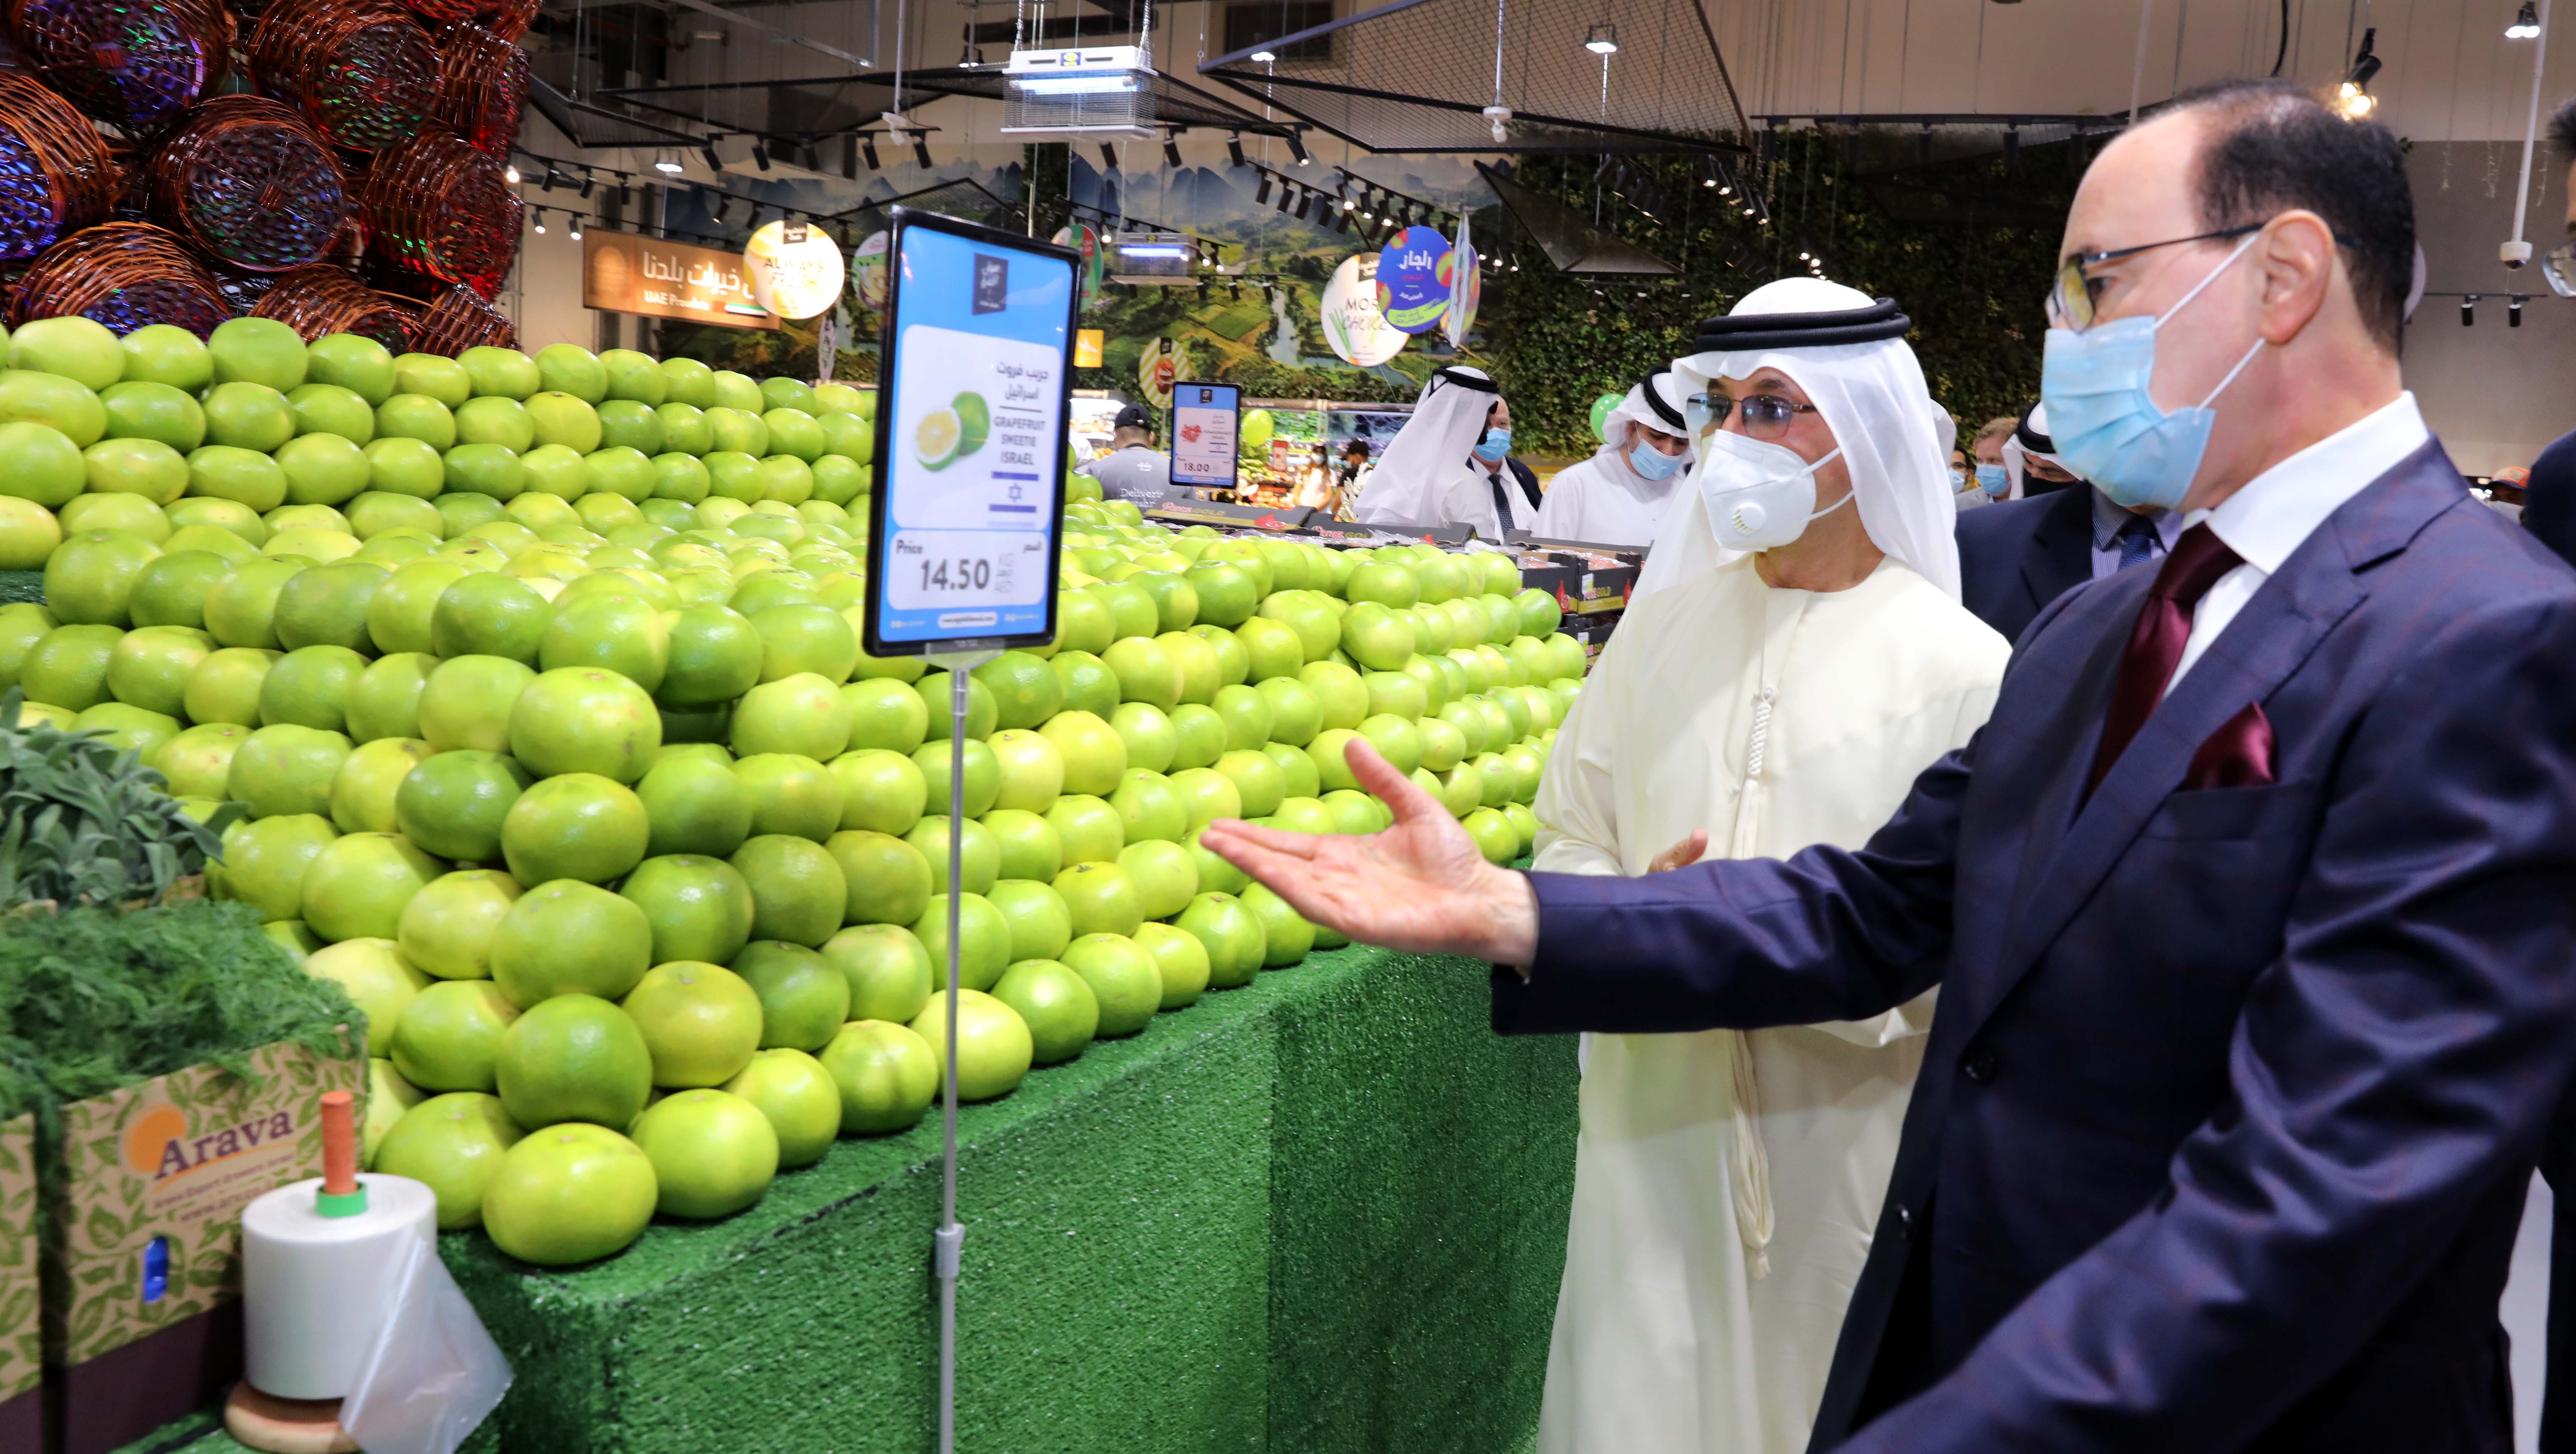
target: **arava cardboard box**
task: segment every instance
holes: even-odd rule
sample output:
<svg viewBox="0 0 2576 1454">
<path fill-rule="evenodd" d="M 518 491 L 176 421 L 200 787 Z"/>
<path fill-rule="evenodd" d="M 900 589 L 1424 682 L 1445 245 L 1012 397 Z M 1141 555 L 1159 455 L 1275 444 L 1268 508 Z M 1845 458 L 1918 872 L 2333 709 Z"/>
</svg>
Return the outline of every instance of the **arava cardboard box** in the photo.
<svg viewBox="0 0 2576 1454">
<path fill-rule="evenodd" d="M 43 1363 L 40 1308 L 39 1223 L 35 1117 L 31 1113 L 0 1122 L 0 1450 L 31 1450 L 41 1447 Z"/>
<path fill-rule="evenodd" d="M 367 1060 L 354 1038 L 345 1057 L 322 1057 L 303 1045 L 284 1041 L 250 1052 L 251 1079 L 205 1063 L 62 1108 L 61 1179 L 44 1210 L 59 1236 L 44 1265 L 44 1350 L 47 1373 L 48 1449 L 64 1454 L 104 1454 L 214 1401 L 241 1372 L 239 1217 L 244 1205 L 267 1191 L 322 1171 L 318 1098 L 331 1089 L 367 1093 Z"/>
</svg>

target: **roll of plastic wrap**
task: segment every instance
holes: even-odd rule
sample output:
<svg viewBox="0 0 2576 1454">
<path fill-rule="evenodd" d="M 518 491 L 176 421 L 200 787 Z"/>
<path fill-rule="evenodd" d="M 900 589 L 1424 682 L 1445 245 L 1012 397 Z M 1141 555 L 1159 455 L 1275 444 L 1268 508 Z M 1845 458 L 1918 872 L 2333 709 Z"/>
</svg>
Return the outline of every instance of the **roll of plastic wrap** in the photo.
<svg viewBox="0 0 2576 1454">
<path fill-rule="evenodd" d="M 366 1194 L 366 1208 L 352 1215 L 326 1216 L 318 1205 L 323 1179 L 304 1180 L 267 1193 L 251 1203 L 243 1214 L 246 1377 L 254 1388 L 282 1399 L 317 1400 L 346 1397 L 361 1375 L 395 1300 L 409 1240 L 432 1245 L 434 1252 L 436 1200 L 428 1186 L 411 1178 L 371 1173 L 358 1178 Z"/>
</svg>

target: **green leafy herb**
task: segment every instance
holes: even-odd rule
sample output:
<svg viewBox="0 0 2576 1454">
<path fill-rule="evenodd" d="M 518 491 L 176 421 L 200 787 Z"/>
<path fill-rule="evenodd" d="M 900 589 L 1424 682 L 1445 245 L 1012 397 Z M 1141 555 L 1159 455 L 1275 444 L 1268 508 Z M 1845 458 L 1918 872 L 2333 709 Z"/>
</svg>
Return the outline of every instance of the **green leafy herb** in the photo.
<svg viewBox="0 0 2576 1454">
<path fill-rule="evenodd" d="M 243 810 L 231 804 L 203 824 L 193 818 L 167 793 L 164 777 L 98 731 L 67 731 L 42 723 L 20 723 L 21 694 L 14 687 L 0 701 L 0 907 L 48 899 L 61 904 L 117 904 L 139 898 L 158 903 L 180 879 L 201 872 L 209 859 L 220 857 L 220 829 Z"/>
</svg>

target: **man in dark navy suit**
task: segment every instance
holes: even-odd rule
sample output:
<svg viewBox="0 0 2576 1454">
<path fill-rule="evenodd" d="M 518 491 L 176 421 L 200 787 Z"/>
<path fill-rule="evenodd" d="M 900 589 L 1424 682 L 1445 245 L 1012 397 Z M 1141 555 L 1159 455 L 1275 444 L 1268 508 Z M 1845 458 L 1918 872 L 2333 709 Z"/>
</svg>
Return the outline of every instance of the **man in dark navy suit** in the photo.
<svg viewBox="0 0 2576 1454">
<path fill-rule="evenodd" d="M 1495 961 L 1494 1022 L 1502 1032 L 1679 1032 L 1860 1018 L 1942 986 L 1883 1215 L 1845 1324 L 1812 1447 L 1867 1451 L 2388 1451 L 2483 1454 L 2511 1447 L 2511 1409 L 2497 1309 L 2526 1188 L 2576 1049 L 2576 576 L 2471 495 L 2403 389 L 2394 348 L 2414 251 L 2411 200 L 2396 139 L 2282 83 L 2246 83 L 2192 95 L 2104 148 L 2078 193 L 2063 242 L 2043 389 L 2059 451 L 2114 498 L 2179 507 L 2188 525 L 2163 563 L 2077 587 L 2033 621 L 1978 738 L 1925 772 L 1894 819 L 1863 848 L 1694 865 L 1638 879 L 1512 873 L 1487 864 L 1438 804 L 1357 742 L 1353 769 L 1397 810 L 1395 827 L 1372 837 L 1304 836 L 1220 822 L 1202 839 L 1315 919 L 1365 941 Z"/>
<path fill-rule="evenodd" d="M 2045 606 L 2075 586 L 2135 565 L 2159 563 L 2181 531 L 2178 514 L 2151 507 L 2135 510 L 2118 505 L 2076 477 L 2056 456 L 2054 441 L 2046 433 L 2044 404 L 2035 404 L 2021 417 L 2004 453 L 2019 497 L 1959 513 L 1954 530 L 1960 554 L 1963 605 L 2008 640 L 2015 640 Z"/>
</svg>

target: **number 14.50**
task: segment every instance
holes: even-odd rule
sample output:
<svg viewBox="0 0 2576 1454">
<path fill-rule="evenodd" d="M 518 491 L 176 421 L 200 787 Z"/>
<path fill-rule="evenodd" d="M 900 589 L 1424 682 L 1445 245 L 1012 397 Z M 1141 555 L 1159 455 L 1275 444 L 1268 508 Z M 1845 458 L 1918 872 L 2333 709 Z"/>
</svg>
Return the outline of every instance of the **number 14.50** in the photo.
<svg viewBox="0 0 2576 1454">
<path fill-rule="evenodd" d="M 942 559 L 935 562 L 927 559 L 920 562 L 921 578 L 920 587 L 924 590 L 984 590 L 991 586 L 991 562 L 985 558 L 962 557 L 954 560 Z"/>
</svg>

